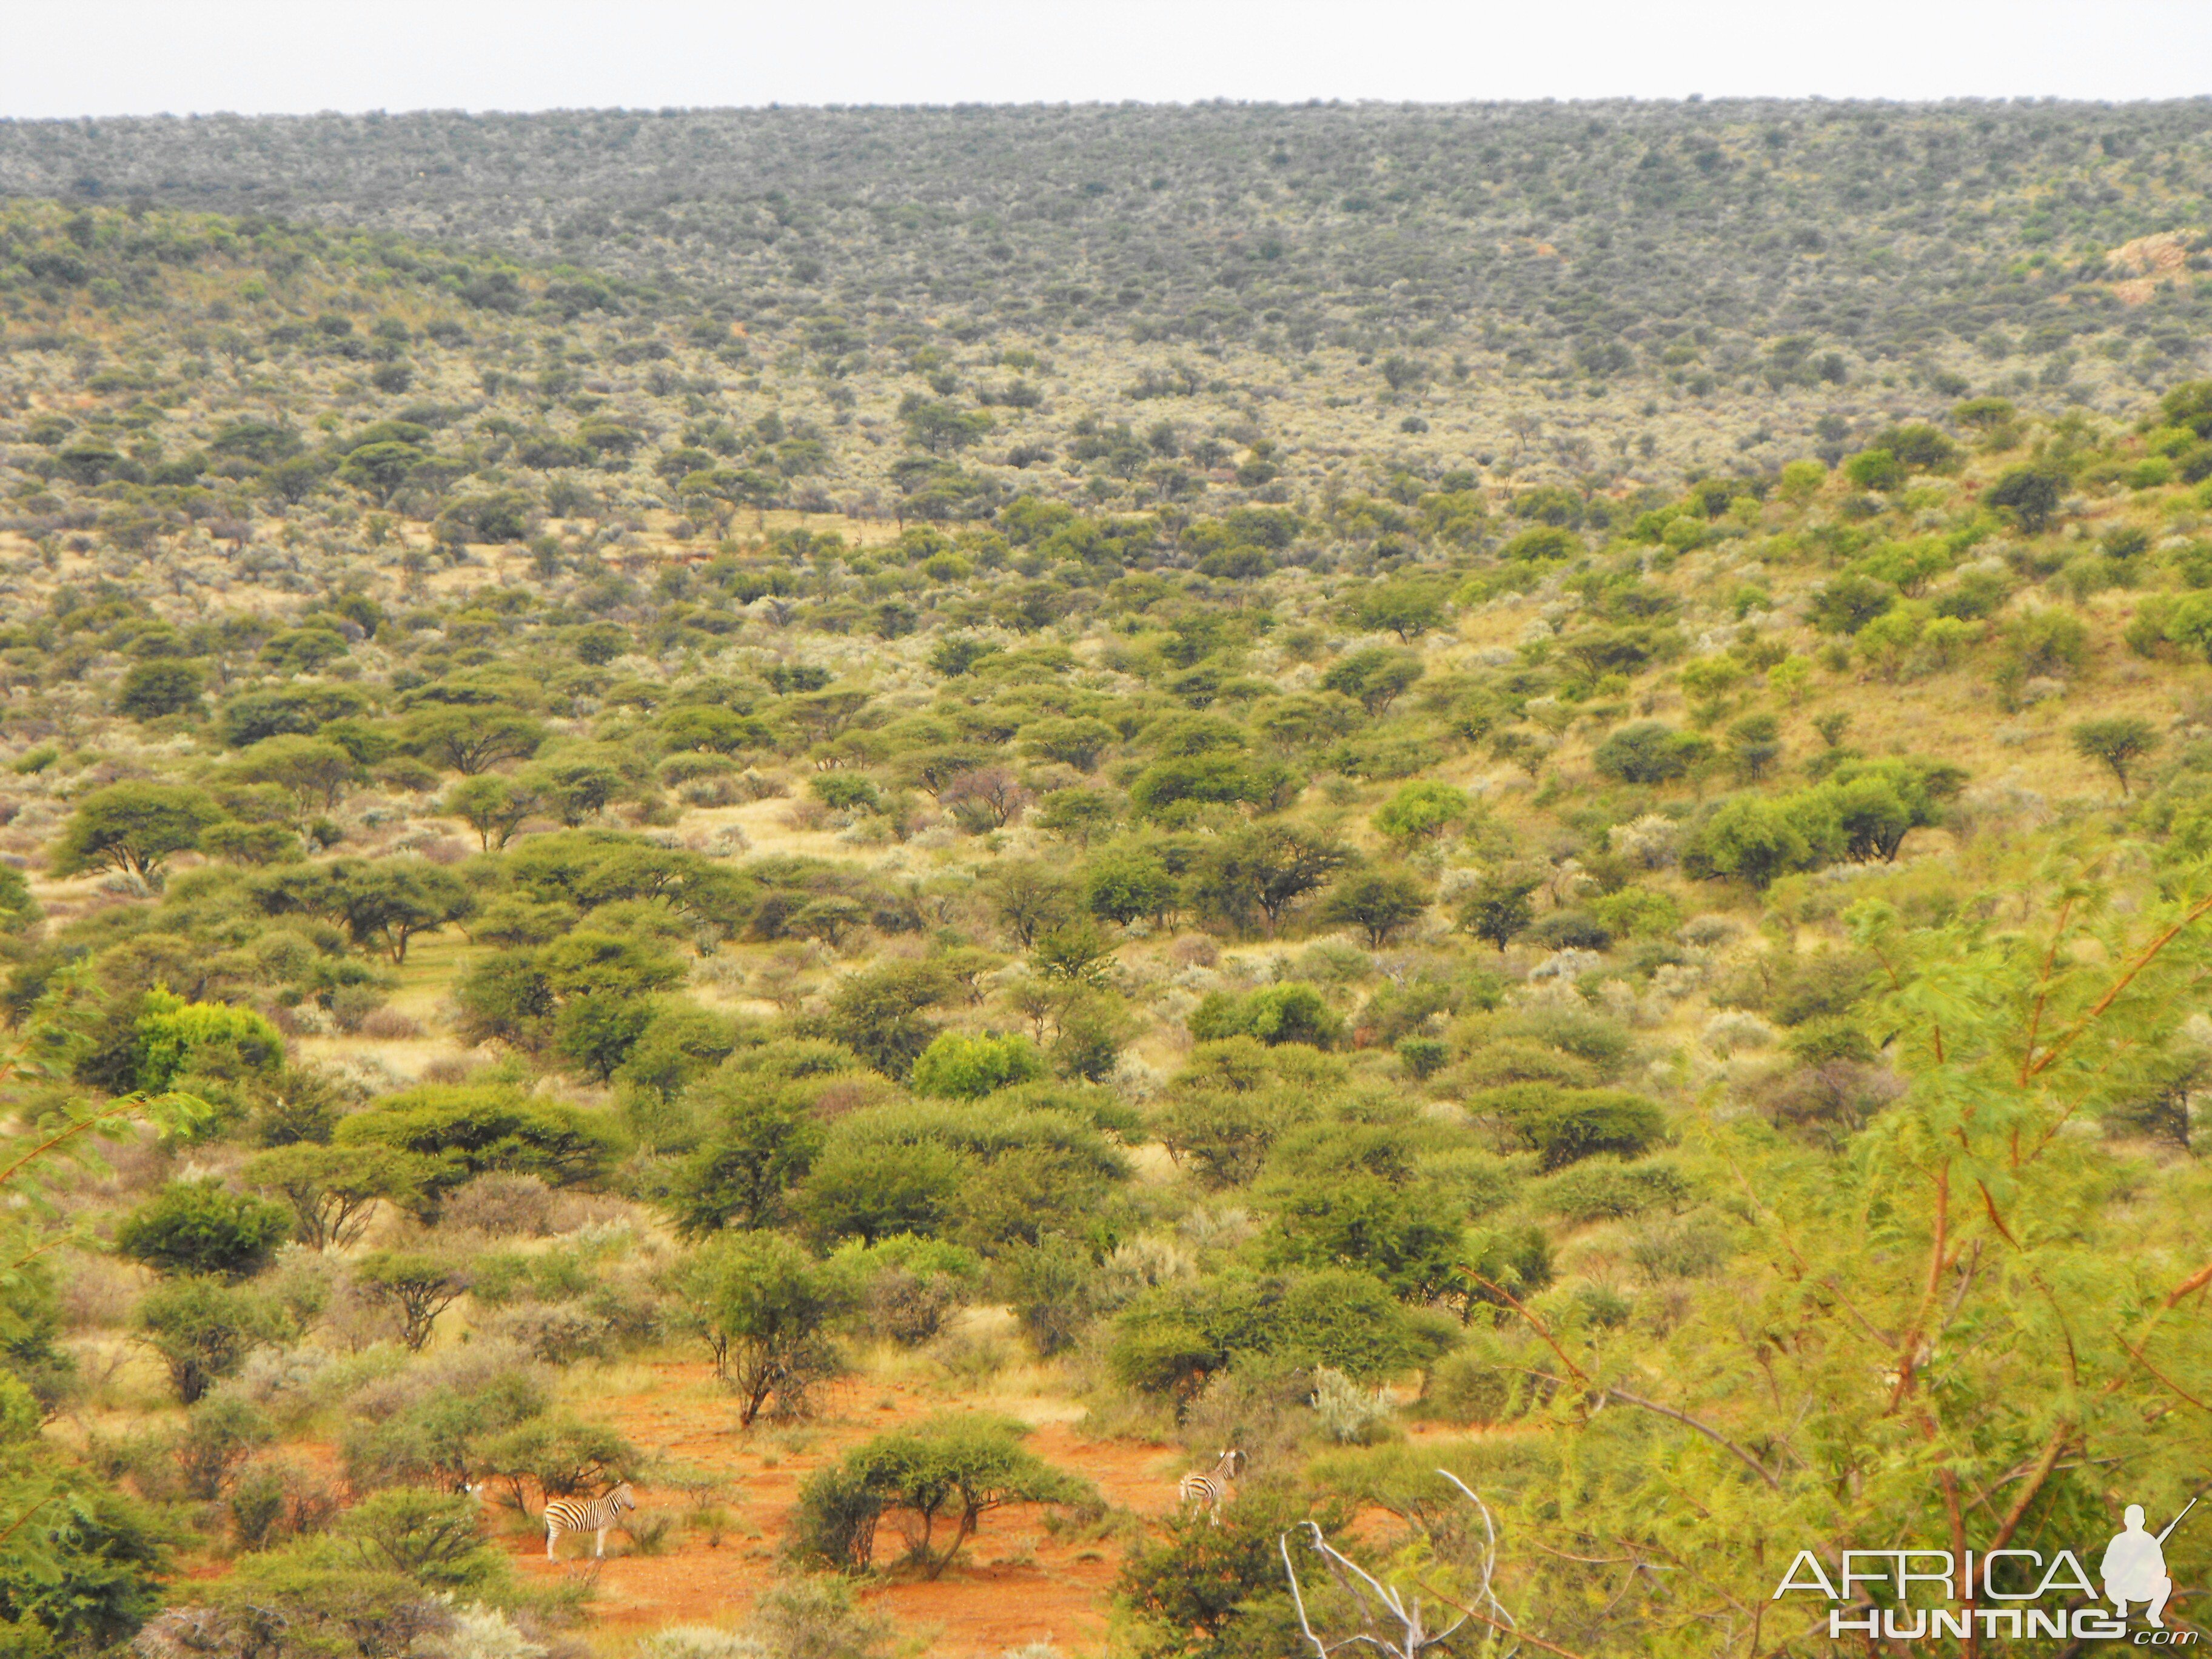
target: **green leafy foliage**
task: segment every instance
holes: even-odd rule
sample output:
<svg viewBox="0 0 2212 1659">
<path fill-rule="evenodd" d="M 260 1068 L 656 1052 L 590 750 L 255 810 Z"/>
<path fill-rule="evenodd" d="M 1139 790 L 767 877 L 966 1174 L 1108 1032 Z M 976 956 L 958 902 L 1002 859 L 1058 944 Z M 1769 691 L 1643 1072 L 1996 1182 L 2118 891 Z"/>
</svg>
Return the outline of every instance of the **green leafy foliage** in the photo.
<svg viewBox="0 0 2212 1659">
<path fill-rule="evenodd" d="M 1020 1344 L 1087 1392 L 1095 1425 L 1254 1451 L 1238 1499 L 1132 1544 L 1119 1641 L 1152 1654 L 1286 1652 L 1281 1538 L 1310 1516 L 1398 1582 L 1468 1601 L 1489 1534 L 1435 1465 L 1464 1474 L 1498 1529 L 1494 1583 L 1536 1649 L 1678 1656 L 1789 1645 L 1771 1593 L 1777 1549 L 1917 1539 L 2051 1552 L 2109 1534 L 2121 1496 L 2172 1514 L 2203 1470 L 2202 1000 L 2207 713 L 2189 674 L 2212 647 L 2212 397 L 2190 368 L 2203 168 L 2185 106 L 1759 107 L 811 112 L 49 125 L 0 132 L 20 196 L 0 211 L 0 470 L 12 526 L 0 939 L 9 1147 L 0 1224 L 0 1614 L 26 1654 L 112 1649 L 151 1607 L 158 1553 L 88 1522 L 124 1480 L 201 1534 L 143 1650 L 305 1659 L 543 1645 L 470 1603 L 520 1601 L 458 1490 L 516 1507 L 665 1475 L 618 1429 L 658 1340 L 713 1358 L 766 1458 L 810 1455 L 793 1419 L 843 1364 L 947 1394 L 959 1422 L 844 1446 L 803 1488 L 801 1553 L 858 1572 L 887 1523 L 939 1572 L 994 1504 L 1072 1492 L 973 1413 Z M 836 1592 L 792 1587 L 734 1640 L 795 1656 L 885 1647 Z M 189 1404 L 174 1423 L 107 1427 L 145 1402 L 106 1357 L 137 1352 Z M 157 206 L 276 181 L 287 222 Z M 1397 1412 L 1510 1431 L 1399 1443 Z M 2183 1618 L 2203 1553 L 2185 1528 L 2168 1545 Z M 325 1489 L 298 1443 L 336 1436 L 347 1490 Z M 111 1129 L 130 1137 L 112 1176 L 70 1159 Z M 412 240 L 434 210 L 470 224 L 470 248 Z M 752 196 L 693 189 L 738 155 Z M 94 1437 L 37 1427 L 90 1404 Z"/>
<path fill-rule="evenodd" d="M 910 1082 L 916 1094 L 960 1098 L 975 1098 L 1042 1077 L 1046 1069 L 1044 1057 L 1029 1040 L 1018 1035 L 966 1037 L 948 1032 L 938 1036 L 915 1060 Z"/>
<path fill-rule="evenodd" d="M 127 1215 L 117 1231 L 116 1246 L 120 1254 L 164 1275 L 189 1277 L 203 1275 L 234 1281 L 252 1277 L 265 1266 L 274 1248 L 293 1231 L 293 1218 L 282 1206 L 227 1190 L 218 1180 L 171 1182 Z"/>
<path fill-rule="evenodd" d="M 671 1282 L 688 1325 L 713 1356 L 717 1372 L 738 1398 L 740 1426 L 749 1427 L 764 1408 L 773 1405 L 784 1415 L 802 1410 L 808 1390 L 836 1372 L 840 1364 L 824 1328 L 843 1306 L 844 1285 L 790 1241 L 772 1232 L 726 1232 L 700 1246 L 676 1269 Z"/>
<path fill-rule="evenodd" d="M 494 1171 L 536 1175 L 556 1185 L 594 1180 L 609 1167 L 620 1140 L 612 1127 L 576 1109 L 535 1100 L 501 1086 L 430 1086 L 389 1096 L 380 1106 L 346 1117 L 337 1127 L 336 1140 L 339 1146 L 381 1146 L 435 1161 L 436 1171 L 427 1185 L 438 1192 L 479 1174 Z"/>
<path fill-rule="evenodd" d="M 1097 1500 L 1090 1484 L 1049 1466 L 1020 1444 L 1027 1426 L 1011 1420 L 973 1413 L 929 1420 L 910 1430 L 878 1437 L 849 1454 L 840 1465 L 811 1479 L 801 1492 L 799 1531 L 803 1553 L 820 1565 L 860 1571 L 872 1565 L 877 1530 L 884 1516 L 895 1513 L 920 1529 L 908 1547 L 910 1559 L 927 1579 L 939 1578 L 989 1512 L 1010 1502 L 1066 1504 Z"/>
</svg>

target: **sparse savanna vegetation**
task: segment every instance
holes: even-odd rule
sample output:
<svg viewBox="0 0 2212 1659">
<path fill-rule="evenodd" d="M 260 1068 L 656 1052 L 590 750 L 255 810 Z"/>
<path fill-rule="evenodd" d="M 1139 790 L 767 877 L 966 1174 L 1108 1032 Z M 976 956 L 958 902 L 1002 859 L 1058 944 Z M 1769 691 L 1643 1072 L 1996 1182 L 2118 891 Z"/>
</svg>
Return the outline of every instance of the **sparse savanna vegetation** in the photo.
<svg viewBox="0 0 2212 1659">
<path fill-rule="evenodd" d="M 133 1650 L 143 1659 L 753 1659 L 978 1653 L 1234 1659 L 1304 1650 L 1298 1617 L 1335 1642 L 1359 1616 L 1315 1540 L 1475 1619 L 1438 1651 L 1486 1653 L 1496 1617 L 1572 1656 L 1826 1653 L 1827 1626 L 1773 1589 L 1797 1549 L 2100 1549 L 2135 1502 L 2163 1526 L 2203 1484 L 2212 1260 L 2200 1101 L 2212 1083 L 2212 366 L 2204 362 L 2206 135 L 2197 106 L 1713 104 L 1668 106 L 840 112 L 20 125 L 0 131 L 0 1623 L 27 1659 Z M 2206 1530 L 2170 1538 L 2171 1624 L 2202 1625 Z M 562 1532 L 548 1559 L 544 1506 L 627 1490 L 638 1506 Z M 1178 1503 L 1179 1475 L 1226 1471 L 1220 1504 Z"/>
</svg>

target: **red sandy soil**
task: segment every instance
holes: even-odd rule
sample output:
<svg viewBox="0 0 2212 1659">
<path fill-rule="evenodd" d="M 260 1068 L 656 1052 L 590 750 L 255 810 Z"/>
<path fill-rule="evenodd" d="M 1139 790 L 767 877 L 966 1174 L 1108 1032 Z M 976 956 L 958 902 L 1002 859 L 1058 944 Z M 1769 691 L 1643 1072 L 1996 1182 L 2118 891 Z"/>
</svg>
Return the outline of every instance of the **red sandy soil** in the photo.
<svg viewBox="0 0 2212 1659">
<path fill-rule="evenodd" d="M 736 1404 L 705 1364 L 667 1363 L 633 1367 L 653 1379 L 642 1392 L 599 1396 L 591 1415 L 611 1424 L 651 1459 L 710 1473 L 726 1481 L 728 1522 L 718 1547 L 681 1523 L 692 1502 L 683 1491 L 638 1486 L 641 1518 L 662 1514 L 673 1521 L 660 1553 L 637 1554 L 624 1532 L 610 1532 L 607 1559 L 594 1564 L 590 1537 L 563 1536 L 557 1562 L 546 1560 L 543 1532 L 508 1509 L 494 1508 L 486 1524 L 526 1577 L 544 1583 L 592 1578 L 591 1626 L 601 1652 L 623 1654 L 635 1638 L 668 1625 L 735 1625 L 789 1568 L 782 1558 L 802 1480 L 872 1435 L 935 1414 L 984 1410 L 1031 1421 L 1028 1446 L 1047 1462 L 1094 1482 L 1109 1507 L 1152 1524 L 1175 1509 L 1176 1479 L 1194 1461 L 1173 1444 L 1087 1437 L 1074 1402 L 1053 1399 L 963 1401 L 935 1389 L 870 1378 L 849 1379 L 820 1391 L 817 1415 L 803 1424 L 738 1429 Z M 879 1577 L 860 1589 L 861 1599 L 937 1659 L 998 1659 L 1009 1649 L 1045 1641 L 1073 1656 L 1097 1652 L 1103 1645 L 1125 1541 L 1114 1524 L 1048 1528 L 1051 1516 L 1038 1506 L 1016 1505 L 992 1512 L 941 1579 L 931 1583 L 895 1565 L 902 1541 L 890 1527 L 878 1537 Z M 287 1449 L 336 1472 L 331 1447 L 296 1442 Z M 231 1565 L 217 1560 L 185 1572 L 189 1579 L 219 1579 Z M 1408 1431 L 1425 1437 L 1431 1425 L 1414 1423 Z"/>
<path fill-rule="evenodd" d="M 667 1625 L 732 1623 L 777 1577 L 800 1481 L 872 1434 L 938 1413 L 993 1409 L 902 1385 L 860 1379 L 823 1390 L 818 1417 L 788 1431 L 762 1423 L 748 1434 L 738 1430 L 736 1407 L 704 1364 L 654 1364 L 650 1391 L 602 1399 L 597 1410 L 647 1454 L 726 1476 L 732 1487 L 730 1527 L 718 1549 L 681 1526 L 671 1532 L 663 1554 L 630 1554 L 623 1534 L 610 1534 L 608 1558 L 599 1569 L 592 1610 L 602 1631 L 640 1633 Z M 895 1620 L 902 1635 L 927 1637 L 932 1655 L 964 1659 L 1043 1640 L 1077 1653 L 1101 1644 L 1122 1545 L 1079 1527 L 1058 1539 L 1048 1534 L 1044 1510 L 1018 1504 L 990 1513 L 954 1565 L 934 1583 L 901 1572 L 861 1592 L 867 1604 Z M 1040 1422 L 1026 1443 L 1044 1460 L 1095 1482 L 1109 1504 L 1152 1517 L 1173 1509 L 1176 1480 L 1188 1459 L 1179 1449 L 1159 1444 L 1092 1439 L 1063 1419 Z M 591 1540 L 563 1538 L 559 1563 L 547 1563 L 541 1536 L 508 1538 L 520 1571 L 540 1579 L 591 1571 Z M 640 1487 L 642 1510 L 689 1509 L 683 1492 Z M 1055 1402 L 1011 1402 L 1006 1414 L 1060 1418 L 1066 1410 Z M 879 1564 L 895 1559 L 901 1541 L 888 1528 L 879 1543 Z"/>
</svg>

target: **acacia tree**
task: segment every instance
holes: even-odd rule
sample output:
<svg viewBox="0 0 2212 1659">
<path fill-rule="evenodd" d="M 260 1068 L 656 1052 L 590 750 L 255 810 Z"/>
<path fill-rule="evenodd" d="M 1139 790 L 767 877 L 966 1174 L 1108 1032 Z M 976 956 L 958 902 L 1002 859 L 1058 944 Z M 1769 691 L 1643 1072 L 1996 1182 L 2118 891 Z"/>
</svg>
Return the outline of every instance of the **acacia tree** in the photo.
<svg viewBox="0 0 2212 1659">
<path fill-rule="evenodd" d="M 304 833 L 316 811 L 335 811 L 348 787 L 367 777 L 366 770 L 351 754 L 334 742 L 296 735 L 281 735 L 264 738 L 247 750 L 230 770 L 242 782 L 268 784 L 282 789 L 293 797 L 295 826 Z"/>
<path fill-rule="evenodd" d="M 273 1249 L 289 1230 L 289 1219 L 282 1206 L 227 1190 L 218 1180 L 171 1182 L 125 1215 L 117 1231 L 116 1247 L 119 1255 L 164 1275 L 217 1278 L 234 1282 L 252 1276 L 265 1266 Z"/>
<path fill-rule="evenodd" d="M 839 1364 L 823 1328 L 843 1304 L 838 1284 L 797 1245 L 774 1232 L 724 1233 L 698 1249 L 673 1271 L 669 1284 L 682 1309 L 684 1322 L 708 1347 L 720 1376 L 738 1397 L 740 1428 L 749 1428 L 770 1401 L 795 1410 L 812 1386 L 836 1373 Z"/>
<path fill-rule="evenodd" d="M 2008 512 L 2027 534 L 2037 534 L 2045 529 L 2061 505 L 2067 478 L 2063 471 L 2051 467 L 2021 467 L 2005 471 L 1984 493 L 1986 505 Z"/>
<path fill-rule="evenodd" d="M 404 733 L 408 748 L 425 760 L 471 776 L 505 761 L 526 758 L 535 754 L 546 738 L 546 729 L 538 720 L 518 711 L 494 705 L 438 707 L 421 710 L 409 722 Z"/>
<path fill-rule="evenodd" d="M 1405 871 L 1371 870 L 1352 874 L 1331 890 L 1322 908 L 1322 919 L 1334 925 L 1356 927 L 1364 933 L 1370 948 L 1380 949 L 1396 933 L 1419 918 L 1428 907 L 1428 890 L 1424 884 Z"/>
<path fill-rule="evenodd" d="M 875 1437 L 848 1455 L 841 1467 L 816 1477 L 801 1493 L 801 1534 L 835 1565 L 863 1570 L 871 1565 L 877 1518 L 890 1510 L 910 1515 L 919 1529 L 911 1538 L 909 1557 L 930 1581 L 939 1578 L 989 1511 L 1012 1502 L 1073 1504 L 1097 1498 L 1090 1484 L 1047 1464 L 1019 1443 L 1028 1427 L 1012 1420 L 977 1414 L 936 1418 L 911 1429 Z M 839 1532 L 842 1522 L 845 1548 L 821 1548 Z M 939 1531 L 949 1524 L 951 1536 L 939 1544 Z"/>
<path fill-rule="evenodd" d="M 1371 584 L 1363 588 L 1347 609 L 1351 621 L 1370 631 L 1389 630 L 1407 642 L 1439 625 L 1444 617 L 1443 596 L 1432 584 L 1410 581 L 1395 581 Z"/>
<path fill-rule="evenodd" d="M 597 815 L 629 785 L 617 766 L 588 754 L 561 756 L 532 768 L 519 782 L 544 811 L 556 817 L 568 828 L 575 828 Z"/>
<path fill-rule="evenodd" d="M 292 1207 L 297 1241 L 317 1250 L 344 1249 L 359 1241 L 382 1202 L 404 1207 L 418 1197 L 438 1164 L 434 1158 L 380 1146 L 338 1147 L 304 1142 L 267 1151 L 249 1160 L 242 1174 L 248 1185 L 278 1196 Z"/>
<path fill-rule="evenodd" d="M 1500 874 L 1482 878 L 1462 899 L 1457 912 L 1458 925 L 1474 937 L 1494 945 L 1501 952 L 1534 922 L 1533 895 L 1543 882 L 1535 875 Z"/>
<path fill-rule="evenodd" d="M 356 948 L 382 950 L 395 965 L 404 963 L 411 938 L 466 918 L 476 910 L 475 895 L 458 875 L 419 858 L 389 858 L 377 860 L 337 860 L 326 864 L 280 872 L 262 882 L 255 890 L 260 905 L 273 915 L 301 911 L 343 925 Z"/>
<path fill-rule="evenodd" d="M 1267 932 L 1273 934 L 1287 908 L 1317 889 L 1352 859 L 1352 849 L 1326 836 L 1295 823 L 1270 822 L 1251 825 L 1211 850 L 1201 866 L 1194 893 L 1199 902 L 1229 921 L 1243 923 L 1256 910 L 1264 918 Z"/>
<path fill-rule="evenodd" d="M 504 849 L 521 823 L 541 805 L 534 792 L 495 775 L 483 774 L 464 778 L 448 791 L 443 804 L 444 810 L 459 817 L 478 834 L 482 850 L 488 852 Z"/>
<path fill-rule="evenodd" d="M 1421 658 L 1413 652 L 1376 647 L 1355 651 L 1335 663 L 1322 676 L 1322 689 L 1339 692 L 1358 702 L 1370 717 L 1380 717 L 1401 695 L 1422 677 L 1425 671 Z"/>
<path fill-rule="evenodd" d="M 2134 763 L 2155 750 L 2161 739 L 2150 722 L 2136 717 L 2118 716 L 2084 721 L 2074 726 L 2070 733 L 2071 744 L 2081 757 L 2101 763 L 2112 773 L 2125 797 L 2130 792 L 2130 771 Z"/>
<path fill-rule="evenodd" d="M 1025 950 L 1032 946 L 1041 931 L 1048 931 L 1066 921 L 1072 908 L 1071 887 L 1063 875 L 1035 860 L 1009 860 L 998 866 L 986 889 L 995 915 L 1015 944 Z"/>
<path fill-rule="evenodd" d="M 52 868 L 58 877 L 108 866 L 143 884 L 149 884 L 170 856 L 198 847 L 203 834 L 225 815 L 204 792 L 189 786 L 135 781 L 114 784 L 84 797 L 58 847 Z"/>
<path fill-rule="evenodd" d="M 380 1251 L 363 1259 L 355 1268 L 356 1281 L 370 1299 L 394 1307 L 402 1322 L 402 1340 L 410 1352 L 420 1352 L 430 1341 L 438 1316 L 468 1291 L 471 1278 L 465 1265 L 430 1253 L 406 1251 Z"/>
</svg>

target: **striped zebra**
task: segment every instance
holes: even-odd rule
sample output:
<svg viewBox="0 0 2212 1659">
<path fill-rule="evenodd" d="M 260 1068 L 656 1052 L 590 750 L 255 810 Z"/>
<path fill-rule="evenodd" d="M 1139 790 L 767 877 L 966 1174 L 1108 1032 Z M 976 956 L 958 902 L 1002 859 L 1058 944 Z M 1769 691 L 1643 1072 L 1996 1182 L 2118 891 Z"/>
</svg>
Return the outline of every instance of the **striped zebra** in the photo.
<svg viewBox="0 0 2212 1659">
<path fill-rule="evenodd" d="M 547 1530 L 547 1559 L 554 1560 L 556 1540 L 562 1533 L 596 1533 L 595 1557 L 603 1559 L 607 1530 L 625 1526 L 620 1516 L 638 1508 L 630 1483 L 625 1480 L 601 1497 L 590 1500 L 566 1498 L 548 1500 L 542 1514 Z"/>
<path fill-rule="evenodd" d="M 1186 1473 L 1178 1483 L 1178 1498 L 1180 1504 L 1203 1504 L 1208 1508 L 1210 1523 L 1218 1527 L 1221 1507 L 1233 1497 L 1236 1482 L 1247 1460 L 1241 1450 L 1224 1449 L 1214 1466 L 1208 1471 Z"/>
</svg>

